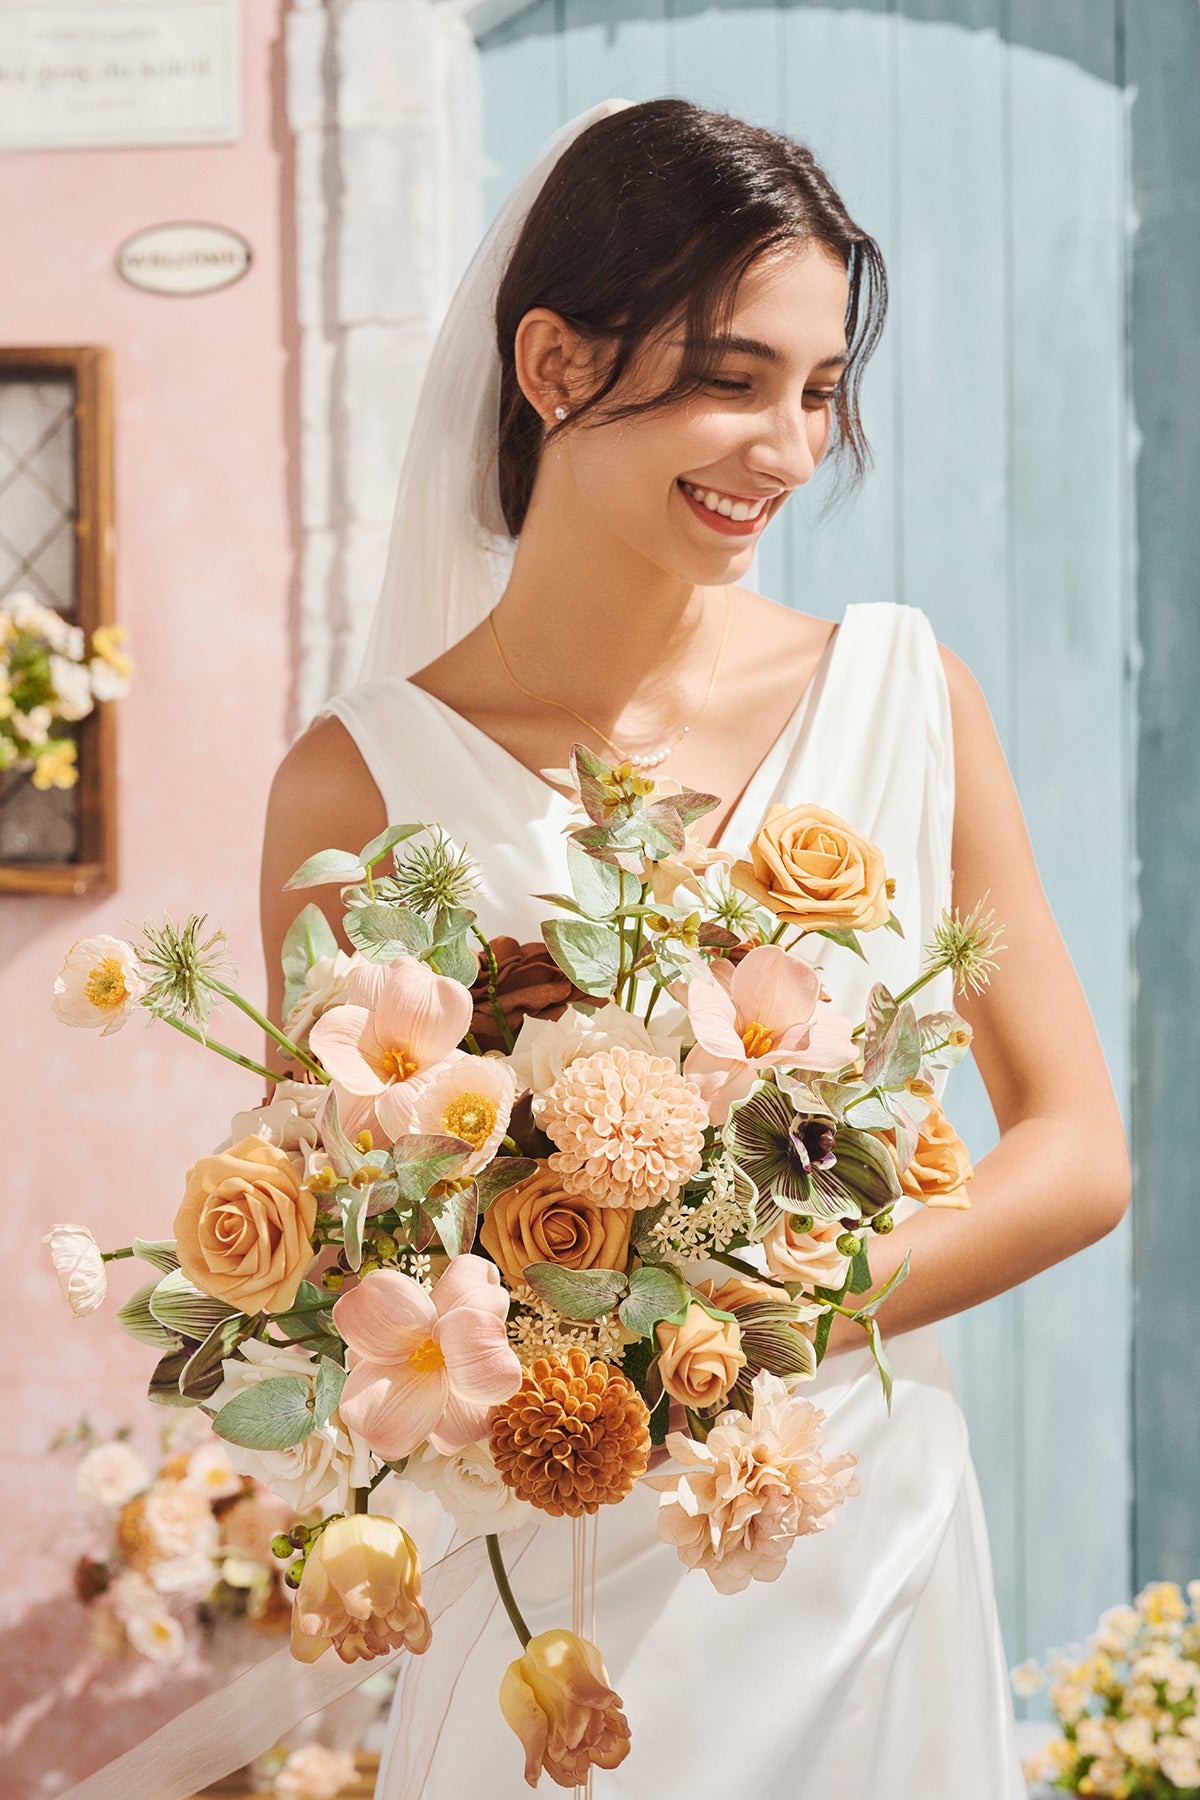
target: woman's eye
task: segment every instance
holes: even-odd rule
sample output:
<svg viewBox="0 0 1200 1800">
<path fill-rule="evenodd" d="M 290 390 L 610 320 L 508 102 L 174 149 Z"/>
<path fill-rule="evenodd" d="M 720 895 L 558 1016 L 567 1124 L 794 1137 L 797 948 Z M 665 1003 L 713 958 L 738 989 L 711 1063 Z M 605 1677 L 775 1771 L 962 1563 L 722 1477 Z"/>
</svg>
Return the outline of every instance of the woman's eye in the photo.
<svg viewBox="0 0 1200 1800">
<path fill-rule="evenodd" d="M 834 389 L 831 390 L 806 390 L 806 398 L 811 399 L 822 405 L 831 403 L 836 399 L 838 390 Z"/>
<path fill-rule="evenodd" d="M 749 384 L 715 379 L 710 382 L 710 385 L 724 391 L 741 393 L 750 391 Z"/>
</svg>

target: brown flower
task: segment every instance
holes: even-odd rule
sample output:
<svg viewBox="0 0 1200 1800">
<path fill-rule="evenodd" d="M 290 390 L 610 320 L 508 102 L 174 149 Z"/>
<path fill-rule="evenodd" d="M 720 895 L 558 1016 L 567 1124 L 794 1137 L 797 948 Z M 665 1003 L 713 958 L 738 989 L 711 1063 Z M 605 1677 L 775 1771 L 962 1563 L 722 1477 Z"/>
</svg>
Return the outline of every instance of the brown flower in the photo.
<svg viewBox="0 0 1200 1800">
<path fill-rule="evenodd" d="M 971 1202 L 966 1192 L 966 1184 L 974 1173 L 966 1147 L 947 1119 L 937 1098 L 929 1101 L 929 1113 L 920 1126 L 917 1149 L 906 1169 L 900 1170 L 894 1131 L 881 1134 L 896 1163 L 903 1192 L 931 1207 L 959 1210 L 969 1209 Z"/>
<path fill-rule="evenodd" d="M 886 924 L 891 909 L 882 851 L 833 813 L 811 803 L 789 807 L 773 804 L 750 849 L 751 862 L 737 861 L 730 873 L 731 884 L 786 921 L 810 929 L 829 928 L 867 930 Z"/>
<path fill-rule="evenodd" d="M 571 1269 L 624 1268 L 627 1259 L 634 1209 L 599 1206 L 584 1196 L 566 1193 L 561 1179 L 543 1160 L 536 1172 L 501 1194 L 488 1209 L 481 1228 L 481 1241 L 511 1288 L 521 1284 L 525 1267 L 535 1262 L 552 1262 Z"/>
<path fill-rule="evenodd" d="M 311 1237 L 316 1215 L 316 1198 L 302 1186 L 293 1158 L 258 1136 L 248 1136 L 222 1153 L 203 1158 L 188 1171 L 184 1199 L 174 1220 L 177 1249 L 183 1273 L 196 1287 L 248 1315 L 287 1310 L 295 1300 L 299 1285 L 313 1257 Z"/>
<path fill-rule="evenodd" d="M 650 1448 L 647 1407 L 630 1380 L 609 1364 L 590 1360 L 584 1351 L 575 1347 L 564 1355 L 539 1359 L 526 1371 L 519 1391 L 494 1411 L 491 1428 L 491 1452 L 502 1479 L 521 1498 L 554 1516 L 593 1514 L 601 1504 L 616 1503 L 625 1497 L 646 1468 Z"/>
<path fill-rule="evenodd" d="M 559 1018 L 570 1002 L 586 997 L 555 964 L 544 942 L 518 943 L 514 938 L 502 936 L 489 940 L 498 965 L 497 999 L 511 1031 L 515 1034 L 526 1017 L 553 1020 Z M 474 1009 L 471 1030 L 482 1051 L 507 1049 L 488 999 L 488 960 L 480 955 L 480 971 L 470 988 Z"/>
<path fill-rule="evenodd" d="M 729 1392 L 746 1360 L 740 1344 L 740 1330 L 736 1321 L 715 1319 L 699 1302 L 692 1302 L 682 1324 L 659 1323 L 655 1328 L 660 1349 L 659 1368 L 666 1393 L 694 1410 L 716 1407 Z"/>
</svg>

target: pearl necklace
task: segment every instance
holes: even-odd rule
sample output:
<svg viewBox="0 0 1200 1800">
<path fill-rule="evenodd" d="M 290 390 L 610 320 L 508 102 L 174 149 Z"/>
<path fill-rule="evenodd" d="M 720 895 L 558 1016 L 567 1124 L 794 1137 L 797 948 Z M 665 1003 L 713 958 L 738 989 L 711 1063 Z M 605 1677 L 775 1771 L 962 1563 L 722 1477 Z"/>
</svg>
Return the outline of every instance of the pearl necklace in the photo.
<svg viewBox="0 0 1200 1800">
<path fill-rule="evenodd" d="M 553 706 L 568 713 L 610 748 L 618 764 L 627 763 L 639 770 L 655 768 L 665 761 L 698 719 L 713 691 L 725 648 L 732 612 L 732 589 L 727 587 L 725 620 L 721 640 L 704 697 L 690 720 L 681 727 L 670 740 L 646 751 L 634 753 L 622 749 L 605 732 L 564 703 L 534 692 L 516 677 L 503 653 L 491 611 L 487 616 L 497 654 L 506 673 L 517 688 L 540 703 Z"/>
</svg>

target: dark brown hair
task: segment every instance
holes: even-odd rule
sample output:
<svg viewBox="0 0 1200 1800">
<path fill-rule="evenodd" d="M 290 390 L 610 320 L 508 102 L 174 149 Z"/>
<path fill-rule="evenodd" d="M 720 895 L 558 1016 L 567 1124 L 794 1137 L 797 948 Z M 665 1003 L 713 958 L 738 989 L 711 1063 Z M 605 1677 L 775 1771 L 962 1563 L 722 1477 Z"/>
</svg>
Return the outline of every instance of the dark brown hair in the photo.
<svg viewBox="0 0 1200 1800">
<path fill-rule="evenodd" d="M 645 342 L 678 315 L 683 318 L 686 347 L 671 387 L 653 397 L 604 408 L 599 420 L 608 422 L 666 406 L 698 392 L 710 377 L 715 361 L 699 344 L 728 335 L 740 280 L 760 256 L 791 241 L 819 241 L 841 258 L 850 282 L 845 324 L 849 357 L 836 391 L 828 458 L 850 469 L 854 486 L 872 461 L 858 411 L 858 381 L 882 331 L 888 296 L 883 258 L 875 241 L 856 225 L 808 148 L 790 137 L 675 97 L 632 105 L 589 126 L 560 155 L 531 207 L 498 289 L 494 320 L 502 368 L 498 446 L 500 498 L 507 526 L 514 538 L 523 525 L 544 443 L 595 410 L 618 385 Z M 564 420 L 547 428 L 516 380 L 515 331 L 526 311 L 537 305 L 555 311 L 590 341 L 611 344 L 613 352 L 600 385 Z"/>
</svg>

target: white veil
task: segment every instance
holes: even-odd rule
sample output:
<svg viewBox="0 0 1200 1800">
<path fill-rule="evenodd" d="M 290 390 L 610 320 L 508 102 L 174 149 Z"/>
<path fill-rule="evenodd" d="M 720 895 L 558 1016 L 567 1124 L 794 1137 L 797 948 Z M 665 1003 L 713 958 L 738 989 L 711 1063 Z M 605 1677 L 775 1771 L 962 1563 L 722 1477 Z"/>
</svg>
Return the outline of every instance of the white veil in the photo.
<svg viewBox="0 0 1200 1800">
<path fill-rule="evenodd" d="M 515 546 L 501 513 L 496 457 L 501 365 L 495 346 L 493 309 L 499 281 L 534 199 L 561 153 L 587 126 L 634 103 L 613 97 L 585 110 L 552 135 L 510 193 L 476 250 L 452 298 L 432 349 L 401 470 L 384 577 L 369 635 L 360 680 L 411 674 L 445 651 L 481 621 L 499 597 L 507 581 Z"/>
</svg>

